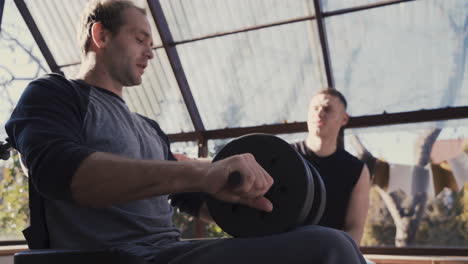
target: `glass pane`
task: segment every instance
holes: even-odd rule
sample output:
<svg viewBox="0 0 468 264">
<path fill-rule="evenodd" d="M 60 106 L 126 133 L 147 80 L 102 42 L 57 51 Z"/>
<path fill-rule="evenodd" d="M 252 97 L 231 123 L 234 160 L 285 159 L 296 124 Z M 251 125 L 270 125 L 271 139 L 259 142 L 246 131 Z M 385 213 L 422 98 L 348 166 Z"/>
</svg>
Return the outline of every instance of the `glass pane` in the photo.
<svg viewBox="0 0 468 264">
<path fill-rule="evenodd" d="M 302 121 L 306 119 L 308 102 L 313 92 L 324 87 L 326 82 L 321 64 L 320 45 L 317 36 L 315 23 L 309 21 L 274 27 L 176 46 L 178 51 L 190 86 L 206 129 L 217 129 L 229 127 L 238 127 L 287 122 Z"/>
<path fill-rule="evenodd" d="M 149 62 L 148 66 L 145 70 L 143 77 L 143 82 L 141 86 L 135 87 L 131 87 L 124 89 L 124 98 L 128 104 L 131 110 L 146 116 L 157 121 L 165 133 L 172 133 L 189 132 L 194 130 L 191 120 L 176 81 L 164 49 L 155 49 L 155 58 Z"/>
<path fill-rule="evenodd" d="M 464 0 L 439 1 L 434 0 L 416 1 L 327 18 L 326 22 L 336 88 L 344 93 L 349 102 L 349 111 L 354 116 L 385 113 L 468 105 L 468 77 L 467 56 L 468 44 L 466 40 L 468 20 L 468 2 Z"/>
<path fill-rule="evenodd" d="M 214 158 L 219 151 L 228 143 L 235 138 L 228 138 L 226 139 L 222 139 L 208 140 L 208 157 L 210 158 Z"/>
<path fill-rule="evenodd" d="M 4 141 L 7 136 L 5 131 L 4 126 L 9 117 L 21 94 L 29 82 L 42 75 L 46 72 L 50 71 L 31 35 L 12 0 L 6 0 L 1 24 L 0 47 L 0 141 Z M 12 152 L 9 161 L 0 160 L 0 241 L 11 240 L 23 240 L 24 238 L 21 231 L 28 226 L 29 222 L 28 193 L 27 179 L 20 168 L 18 162 L 18 156 Z"/>
<path fill-rule="evenodd" d="M 283 134 L 275 135 L 281 138 L 287 142 L 291 144 L 296 142 L 303 141 L 306 139 L 308 133 L 307 132 L 304 132 L 300 133 Z"/>
<path fill-rule="evenodd" d="M 226 144 L 235 139 L 236 138 L 226 138 L 228 139 L 223 139 L 209 140 L 208 143 L 208 148 L 210 156 L 210 157 L 214 157 L 216 153 L 218 153 Z M 307 136 L 307 135 L 308 134 L 305 132 L 300 133 L 282 134 L 274 135 L 284 140 L 289 143 L 292 143 L 304 140 Z"/>
<path fill-rule="evenodd" d="M 45 61 L 26 26 L 12 0 L 7 0 L 4 7 L 1 27 L 0 42 L 0 136 L 0 141 L 7 137 L 3 126 L 9 117 L 21 94 L 29 82 L 47 72 L 50 71 Z"/>
<path fill-rule="evenodd" d="M 77 25 L 81 12 L 88 0 L 75 0 L 71 1 L 55 0 L 25 0 L 26 3 L 33 18 L 58 65 L 65 65 L 80 62 L 80 51 L 77 44 L 76 33 Z M 152 29 L 154 46 L 161 46 L 161 41 L 157 32 L 153 19 L 145 1 L 136 1 L 138 5 L 146 8 L 149 21 Z"/>
<path fill-rule="evenodd" d="M 171 152 L 174 154 L 183 154 L 191 158 L 198 158 L 198 146 L 197 142 L 193 141 L 189 141 L 187 142 L 177 142 L 171 143 Z"/>
<path fill-rule="evenodd" d="M 6 83 L 0 83 L 0 141 L 3 141 L 7 136 L 4 127 L 21 95 L 23 91 L 31 81 L 39 76 L 34 77 L 35 73 L 29 73 L 31 77 L 27 77 L 26 80 L 15 80 L 11 82 Z M 1 67 L 0 69 L 0 78 L 3 78 L 2 74 L 3 74 Z M 0 55 L 2 51 L 1 43 L 0 45 Z M 14 76 L 8 76 L 9 74 L 4 77 L 16 77 Z M 35 66 L 29 65 L 27 67 L 33 67 Z"/>
<path fill-rule="evenodd" d="M 371 163 L 367 163 L 373 175 L 373 186 L 371 192 L 371 204 L 362 245 L 367 246 L 390 246 L 399 245 L 394 241 L 405 242 L 414 246 L 445 247 L 468 247 L 468 219 L 466 215 L 468 211 L 467 195 L 468 191 L 468 119 L 462 119 L 440 122 L 431 122 L 416 124 L 385 126 L 373 128 L 353 129 L 345 129 L 345 144 L 348 151 L 361 158 L 366 149 L 376 160 Z M 392 204 L 403 208 L 397 212 L 401 219 L 395 218 L 389 213 Z M 416 235 L 405 240 L 404 236 L 397 237 L 396 226 L 406 235 L 415 230 Z M 405 221 L 412 221 L 415 227 L 405 226 Z M 417 213 L 419 208 L 424 208 L 419 217 Z M 423 192 L 427 199 L 422 198 Z M 383 201 L 384 197 L 391 198 Z"/>
<path fill-rule="evenodd" d="M 70 1 L 62 1 L 58 0 L 46 1 L 30 1 L 25 1 L 30 12 L 43 37 L 55 59 L 58 65 L 60 65 L 79 62 L 80 58 L 80 54 L 76 40 L 76 24 L 78 20 L 79 14 L 87 1 L 86 0 Z"/>
<path fill-rule="evenodd" d="M 381 0 L 321 0 L 322 8 L 323 11 L 333 11 L 335 10 L 348 8 L 369 4 L 373 4 L 381 2 L 385 2 Z"/>
<path fill-rule="evenodd" d="M 68 66 L 66 67 L 62 67 L 61 70 L 64 74 L 66 78 L 72 78 L 70 79 L 76 78 L 81 66 L 81 64 L 77 64 L 77 65 Z"/>
<path fill-rule="evenodd" d="M 23 240 L 24 238 L 22 232 L 29 224 L 28 189 L 28 180 L 19 165 L 19 158 L 15 151 L 7 162 L 0 159 L 0 241 L 5 240 Z"/>
<path fill-rule="evenodd" d="M 173 37 L 175 41 L 185 40 L 216 33 L 243 29 L 249 27 L 309 16 L 314 14 L 313 2 L 309 0 L 227 0 L 223 1 L 213 0 L 201 0 L 197 1 L 189 0 L 162 0 L 161 4 Z"/>
</svg>

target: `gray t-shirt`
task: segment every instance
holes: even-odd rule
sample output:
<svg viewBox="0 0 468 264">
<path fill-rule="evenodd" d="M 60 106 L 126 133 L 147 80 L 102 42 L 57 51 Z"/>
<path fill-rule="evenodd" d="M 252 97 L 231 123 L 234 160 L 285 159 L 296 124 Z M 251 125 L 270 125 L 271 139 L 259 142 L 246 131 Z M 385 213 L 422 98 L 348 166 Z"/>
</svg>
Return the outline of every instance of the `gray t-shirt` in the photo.
<svg viewBox="0 0 468 264">
<path fill-rule="evenodd" d="M 70 191 L 71 178 L 81 161 L 95 151 L 105 152 L 136 159 L 168 159 L 170 152 L 167 142 L 162 138 L 163 134 L 156 122 L 132 112 L 121 98 L 107 90 L 91 86 L 81 81 L 73 81 L 73 85 L 65 79 L 56 75 L 47 75 L 30 83 L 19 102 L 10 120 L 6 125 L 7 131 L 15 146 L 22 154 L 31 175 L 35 187 L 44 198 L 44 212 L 51 248 L 91 248 L 115 246 L 143 242 L 153 243 L 157 241 L 179 239 L 180 231 L 173 225 L 172 218 L 173 210 L 166 196 L 160 196 L 107 207 L 93 208 L 78 205 L 72 201 Z"/>
</svg>

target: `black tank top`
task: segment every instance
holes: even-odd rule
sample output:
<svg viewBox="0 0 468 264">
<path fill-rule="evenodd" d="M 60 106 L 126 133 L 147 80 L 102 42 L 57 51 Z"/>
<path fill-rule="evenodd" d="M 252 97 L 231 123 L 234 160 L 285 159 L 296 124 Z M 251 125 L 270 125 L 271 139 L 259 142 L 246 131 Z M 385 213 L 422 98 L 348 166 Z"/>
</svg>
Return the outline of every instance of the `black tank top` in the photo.
<svg viewBox="0 0 468 264">
<path fill-rule="evenodd" d="M 326 189 L 327 204 L 323 215 L 319 223 L 319 225 L 342 230 L 344 226 L 344 222 L 351 193 L 360 176 L 364 163 L 357 158 L 341 148 L 338 148 L 336 152 L 329 156 L 325 157 L 319 157 L 312 152 L 306 145 L 305 140 L 291 145 L 306 159 L 313 164 L 320 174 L 324 182 Z"/>
</svg>

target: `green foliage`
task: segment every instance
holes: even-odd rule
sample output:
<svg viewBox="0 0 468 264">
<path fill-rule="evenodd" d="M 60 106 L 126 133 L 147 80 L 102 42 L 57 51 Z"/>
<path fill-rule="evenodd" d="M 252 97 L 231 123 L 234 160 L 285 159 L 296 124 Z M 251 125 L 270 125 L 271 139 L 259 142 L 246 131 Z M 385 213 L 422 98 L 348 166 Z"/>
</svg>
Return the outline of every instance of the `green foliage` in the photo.
<svg viewBox="0 0 468 264">
<path fill-rule="evenodd" d="M 468 247 L 468 183 L 460 192 L 456 192 L 446 189 L 435 198 L 429 200 L 426 206 L 425 211 L 416 235 L 415 246 L 457 247 Z M 391 216 L 374 188 L 371 188 L 371 203 L 361 245 L 366 246 L 394 246 L 394 242 L 396 230 Z"/>
<path fill-rule="evenodd" d="M 19 155 L 15 152 L 8 162 L 3 162 L 3 177 L 0 177 L 0 240 L 14 240 L 23 239 L 21 231 L 29 225 L 28 189 L 28 181 L 21 169 Z"/>
<path fill-rule="evenodd" d="M 395 238 L 396 230 L 392 218 L 383 201 L 373 186 L 370 193 L 370 206 L 367 218 L 363 236 L 361 243 L 362 246 L 393 246 Z"/>
<path fill-rule="evenodd" d="M 180 212 L 176 211 L 173 216 L 173 219 L 174 225 L 180 229 L 182 233 L 182 237 L 185 238 L 193 238 L 195 237 L 194 226 L 195 218 L 187 214 Z"/>
<path fill-rule="evenodd" d="M 182 234 L 182 238 L 189 239 L 193 238 L 197 238 L 196 230 L 197 228 L 197 222 L 195 218 L 187 214 L 180 212 L 175 212 L 173 218 L 174 224 L 181 230 Z M 198 227 L 202 229 L 201 231 L 204 235 L 204 236 L 208 238 L 212 238 L 229 237 L 229 235 L 222 231 L 220 227 L 215 224 L 203 224 Z"/>
<path fill-rule="evenodd" d="M 231 236 L 224 232 L 218 225 L 214 224 L 207 224 L 206 229 L 207 238 L 208 237 L 213 238 L 220 238 L 231 237 Z"/>
<path fill-rule="evenodd" d="M 466 184 L 465 184 L 460 192 L 460 214 L 455 219 L 459 222 L 458 223 L 457 227 L 465 242 L 465 245 L 468 245 L 468 183 Z"/>
<path fill-rule="evenodd" d="M 454 192 L 449 189 L 444 189 L 438 196 L 437 198 L 432 200 L 428 203 L 420 226 L 417 234 L 416 241 L 417 245 L 444 246 L 468 246 L 468 242 L 463 234 L 462 228 L 467 222 L 462 220 L 463 206 L 463 192 Z"/>
</svg>

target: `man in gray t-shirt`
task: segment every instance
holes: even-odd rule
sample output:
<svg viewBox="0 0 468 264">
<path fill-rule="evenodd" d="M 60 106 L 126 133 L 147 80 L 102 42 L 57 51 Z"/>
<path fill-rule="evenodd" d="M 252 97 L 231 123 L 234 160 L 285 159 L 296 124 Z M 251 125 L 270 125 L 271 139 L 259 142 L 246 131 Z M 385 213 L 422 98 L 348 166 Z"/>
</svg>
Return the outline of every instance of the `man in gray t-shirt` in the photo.
<svg viewBox="0 0 468 264">
<path fill-rule="evenodd" d="M 11 143 L 21 154 L 30 173 L 33 197 L 32 215 L 37 215 L 39 209 L 44 218 L 38 229 L 37 217 L 32 219 L 33 232 L 37 238 L 37 230 L 49 240 L 40 245 L 52 248 L 116 248 L 141 256 L 154 263 L 313 263 L 365 263 L 352 239 L 343 232 L 320 227 L 303 227 L 283 234 L 266 237 L 242 239 L 224 239 L 190 242 L 180 241 L 180 232 L 172 223 L 172 208 L 168 203 L 166 195 L 193 192 L 206 193 L 224 201 L 241 203 L 264 211 L 272 211 L 272 203 L 263 196 L 273 184 L 271 176 L 248 154 L 237 155 L 214 163 L 188 160 L 177 162 L 171 154 L 167 138 L 156 122 L 131 112 L 122 99 L 123 87 L 139 85 L 149 60 L 153 59 L 151 28 L 143 10 L 135 6 L 131 1 L 92 1 L 82 15 L 79 34 L 82 51 L 82 65 L 76 80 L 69 80 L 57 75 L 47 75 L 30 83 L 23 94 L 6 127 Z M 227 186 L 228 175 L 235 170 L 243 176 L 242 184 L 234 188 Z M 198 216 L 210 217 L 198 200 L 191 206 Z"/>
</svg>

